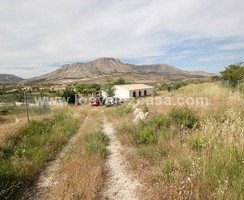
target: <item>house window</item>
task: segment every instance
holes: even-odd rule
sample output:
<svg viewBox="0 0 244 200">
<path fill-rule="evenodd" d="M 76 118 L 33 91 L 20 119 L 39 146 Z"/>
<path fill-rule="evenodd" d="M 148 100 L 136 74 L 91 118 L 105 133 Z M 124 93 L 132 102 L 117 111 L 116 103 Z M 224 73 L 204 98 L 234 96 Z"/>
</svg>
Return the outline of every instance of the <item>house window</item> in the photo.
<svg viewBox="0 0 244 200">
<path fill-rule="evenodd" d="M 147 96 L 147 92 L 148 91 L 144 90 L 144 96 Z"/>
<path fill-rule="evenodd" d="M 136 97 L 136 92 L 133 92 L 133 97 Z"/>
</svg>

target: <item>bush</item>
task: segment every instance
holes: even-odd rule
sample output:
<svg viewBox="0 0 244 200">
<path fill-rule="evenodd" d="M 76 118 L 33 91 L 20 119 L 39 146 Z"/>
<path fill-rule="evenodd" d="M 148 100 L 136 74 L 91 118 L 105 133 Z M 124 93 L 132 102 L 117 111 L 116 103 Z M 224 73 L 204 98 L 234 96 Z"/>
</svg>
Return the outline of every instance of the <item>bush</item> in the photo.
<svg viewBox="0 0 244 200">
<path fill-rule="evenodd" d="M 178 128 L 183 126 L 185 128 L 192 129 L 199 126 L 199 119 L 197 115 L 191 109 L 187 107 L 183 107 L 185 108 L 173 108 L 173 109 L 169 114 L 170 119 L 172 120 L 172 124 L 178 126 Z"/>
<path fill-rule="evenodd" d="M 187 85 L 187 83 L 183 82 L 177 82 L 173 84 L 173 89 L 176 90 L 177 90 L 182 87 Z"/>
<path fill-rule="evenodd" d="M 153 144 L 157 143 L 158 139 L 158 135 L 152 127 L 149 127 L 148 126 L 144 127 L 141 131 L 137 132 L 134 136 L 134 141 L 137 145 L 144 144 Z"/>
<path fill-rule="evenodd" d="M 65 98 L 66 101 L 70 104 L 75 104 L 76 102 L 76 97 L 77 93 L 70 88 L 66 88 L 63 92 L 63 93 L 62 97 Z"/>
<path fill-rule="evenodd" d="M 244 80 L 244 68 L 243 63 L 236 63 L 238 64 L 234 64 L 227 66 L 229 67 L 226 67 L 224 71 L 220 72 L 222 76 L 223 81 L 224 80 L 228 80 L 231 85 L 231 86 L 235 88 L 238 84 L 238 82 L 242 80 L 243 78 Z"/>
<path fill-rule="evenodd" d="M 100 156 L 105 157 L 107 154 L 106 146 L 107 146 L 109 141 L 108 137 L 101 132 L 99 131 L 100 132 L 96 132 L 89 134 L 88 133 L 85 137 L 85 147 L 88 153 L 91 154 L 96 154 Z"/>
</svg>

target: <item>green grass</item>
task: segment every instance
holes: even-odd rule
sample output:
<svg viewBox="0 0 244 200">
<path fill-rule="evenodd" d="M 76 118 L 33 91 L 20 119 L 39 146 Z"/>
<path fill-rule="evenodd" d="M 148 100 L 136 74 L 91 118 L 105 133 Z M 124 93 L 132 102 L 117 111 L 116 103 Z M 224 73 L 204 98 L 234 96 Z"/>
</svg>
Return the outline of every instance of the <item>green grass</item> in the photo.
<svg viewBox="0 0 244 200">
<path fill-rule="evenodd" d="M 124 117 L 132 113 L 133 111 L 132 107 L 127 105 L 121 105 L 117 107 L 114 107 L 110 110 L 107 111 L 111 116 L 116 117 Z"/>
<path fill-rule="evenodd" d="M 22 195 L 24 190 L 34 182 L 39 174 L 45 167 L 48 161 L 52 159 L 78 128 L 79 122 L 72 114 L 67 111 L 55 113 L 52 118 L 41 121 L 33 121 L 23 130 L 15 136 L 11 137 L 5 145 L 0 147 L 0 188 L 1 190 L 0 197 L 5 198 L 18 199 Z"/>
<path fill-rule="evenodd" d="M 86 150 L 88 153 L 89 154 L 95 154 L 103 157 L 104 158 L 107 154 L 106 146 L 107 146 L 109 142 L 109 138 L 100 131 L 96 131 L 98 132 L 95 132 L 85 135 L 85 144 Z"/>
</svg>

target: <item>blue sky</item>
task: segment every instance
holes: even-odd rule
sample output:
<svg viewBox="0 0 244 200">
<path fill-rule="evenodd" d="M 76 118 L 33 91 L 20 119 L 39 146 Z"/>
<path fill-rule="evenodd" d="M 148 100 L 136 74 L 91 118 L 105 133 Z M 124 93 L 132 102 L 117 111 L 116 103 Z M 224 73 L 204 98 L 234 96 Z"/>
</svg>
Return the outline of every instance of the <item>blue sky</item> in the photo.
<svg viewBox="0 0 244 200">
<path fill-rule="evenodd" d="M 243 0 L 204 0 L 123 0 L 119 1 L 111 0 L 41 0 L 0 0 L 0 73 L 11 73 L 26 78 L 43 74 L 54 70 L 66 63 L 85 62 L 101 57 L 116 57 L 127 63 L 142 64 L 165 63 L 174 65 L 180 69 L 191 70 L 203 70 L 216 73 L 222 70 L 229 64 L 244 61 L 244 14 L 243 10 L 244 4 Z"/>
</svg>

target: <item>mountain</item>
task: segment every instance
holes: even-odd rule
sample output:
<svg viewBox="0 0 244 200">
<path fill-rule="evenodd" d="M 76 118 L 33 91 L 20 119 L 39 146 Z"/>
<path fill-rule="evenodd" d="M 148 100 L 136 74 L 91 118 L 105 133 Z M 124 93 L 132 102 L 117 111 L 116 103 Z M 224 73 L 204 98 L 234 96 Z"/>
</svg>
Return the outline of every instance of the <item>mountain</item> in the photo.
<svg viewBox="0 0 244 200">
<path fill-rule="evenodd" d="M 17 83 L 22 80 L 24 79 L 17 76 L 10 74 L 0 74 L 0 82 L 1 84 L 10 83 Z"/>
<path fill-rule="evenodd" d="M 84 81 L 93 80 L 107 76 L 116 76 L 131 77 L 132 81 L 134 76 L 140 79 L 144 79 L 150 75 L 150 79 L 154 79 L 156 75 L 157 78 L 170 77 L 175 77 L 184 78 L 191 77 L 191 78 L 212 76 L 212 74 L 205 72 L 193 72 L 181 70 L 173 66 L 166 64 L 141 65 L 135 65 L 121 62 L 119 59 L 113 58 L 100 58 L 93 61 L 85 63 L 81 63 L 67 64 L 64 65 L 60 68 L 50 73 L 37 77 L 32 78 L 25 81 L 32 82 L 52 82 L 54 83 L 67 82 Z"/>
<path fill-rule="evenodd" d="M 132 67 L 136 70 L 141 73 L 149 73 L 160 74 L 166 76 L 175 76 L 173 75 L 180 76 L 189 75 L 187 71 L 184 71 L 177 68 L 171 65 L 165 64 L 153 64 L 151 65 L 133 65 Z"/>
</svg>

